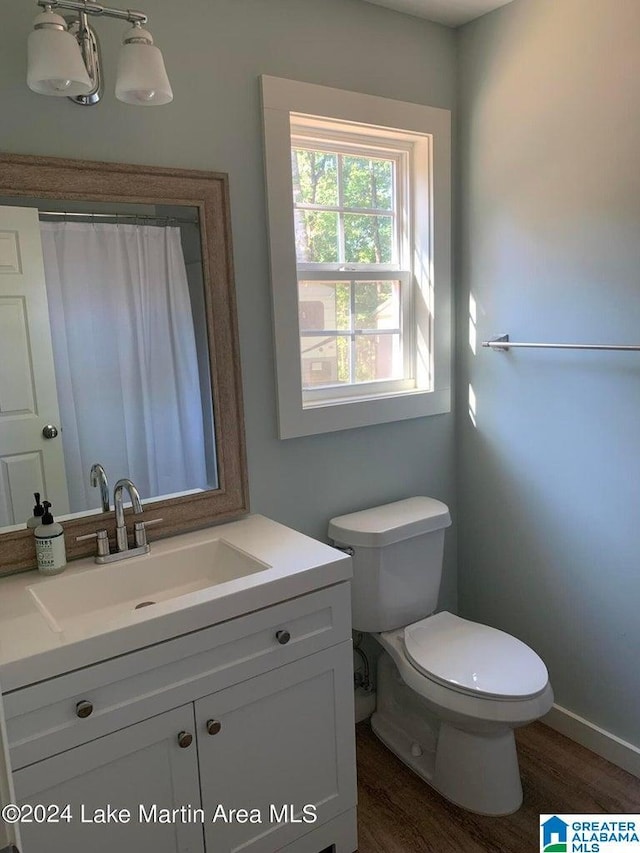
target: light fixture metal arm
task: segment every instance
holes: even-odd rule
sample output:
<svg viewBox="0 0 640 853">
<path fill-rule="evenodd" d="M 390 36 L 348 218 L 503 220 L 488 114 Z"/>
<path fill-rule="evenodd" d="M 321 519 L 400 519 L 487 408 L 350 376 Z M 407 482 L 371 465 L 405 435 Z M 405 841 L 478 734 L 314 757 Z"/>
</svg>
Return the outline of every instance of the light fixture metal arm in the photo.
<svg viewBox="0 0 640 853">
<path fill-rule="evenodd" d="M 78 95 L 71 98 L 74 103 L 84 106 L 89 106 L 99 102 L 103 93 L 103 84 L 99 46 L 96 33 L 90 26 L 86 12 L 80 12 L 77 20 L 69 23 L 69 30 L 78 42 L 86 69 L 93 86 L 93 90 L 85 95 Z"/>
<path fill-rule="evenodd" d="M 107 6 L 87 0 L 37 0 L 37 4 L 43 8 L 69 10 L 90 15 L 109 17 L 127 21 L 134 24 L 137 23 L 144 25 L 148 22 L 148 16 L 141 12 L 134 10 L 124 10 Z"/>
</svg>

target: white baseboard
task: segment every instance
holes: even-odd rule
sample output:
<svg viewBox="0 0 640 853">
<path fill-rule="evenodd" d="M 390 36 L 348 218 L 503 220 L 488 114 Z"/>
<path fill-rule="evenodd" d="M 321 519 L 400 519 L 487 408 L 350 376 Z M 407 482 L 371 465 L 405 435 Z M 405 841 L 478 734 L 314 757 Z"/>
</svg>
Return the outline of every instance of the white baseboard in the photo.
<svg viewBox="0 0 640 853">
<path fill-rule="evenodd" d="M 587 720 L 564 708 L 554 704 L 551 710 L 541 721 L 548 726 L 573 740 L 626 771 L 640 778 L 640 749 L 632 744 L 595 725 Z"/>
</svg>

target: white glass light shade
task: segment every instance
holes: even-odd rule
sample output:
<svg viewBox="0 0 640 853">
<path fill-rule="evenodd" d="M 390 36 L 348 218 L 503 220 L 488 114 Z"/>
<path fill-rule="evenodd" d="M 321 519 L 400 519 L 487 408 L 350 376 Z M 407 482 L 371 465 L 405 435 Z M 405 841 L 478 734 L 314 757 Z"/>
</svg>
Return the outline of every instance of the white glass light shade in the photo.
<svg viewBox="0 0 640 853">
<path fill-rule="evenodd" d="M 115 94 L 120 101 L 136 105 L 150 106 L 166 104 L 172 101 L 173 94 L 166 71 L 161 51 L 154 46 L 150 33 L 139 27 L 134 27 L 125 35 L 119 56 Z"/>
<path fill-rule="evenodd" d="M 28 63 L 27 82 L 30 89 L 40 94 L 64 97 L 83 95 L 91 92 L 93 87 L 82 58 L 80 47 L 74 36 L 67 31 L 65 19 L 51 12 L 44 12 L 36 17 L 34 24 L 37 28 L 30 33 L 28 39 Z"/>
</svg>

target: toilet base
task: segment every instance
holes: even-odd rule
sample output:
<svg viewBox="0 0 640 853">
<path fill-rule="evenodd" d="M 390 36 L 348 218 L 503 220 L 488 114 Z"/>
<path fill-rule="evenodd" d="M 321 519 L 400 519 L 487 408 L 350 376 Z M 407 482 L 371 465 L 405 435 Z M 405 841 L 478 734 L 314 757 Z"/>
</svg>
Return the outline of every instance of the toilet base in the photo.
<svg viewBox="0 0 640 853">
<path fill-rule="evenodd" d="M 448 722 L 439 720 L 427 701 L 404 683 L 395 665 L 387 653 L 382 653 L 378 663 L 377 709 L 371 719 L 372 729 L 379 739 L 411 769 L 450 801 L 466 809 L 481 814 L 497 816 L 510 814 L 518 810 L 522 802 L 522 789 L 513 729 L 505 725 L 496 726 L 496 731 L 477 733 L 460 729 Z"/>
<path fill-rule="evenodd" d="M 378 738 L 406 765 L 429 784 L 433 785 L 433 774 L 435 763 L 435 752 L 424 751 L 421 745 L 407 734 L 403 729 L 379 712 L 375 712 L 370 719 L 372 729 Z"/>
<path fill-rule="evenodd" d="M 443 722 L 440 727 L 433 780 L 431 784 L 452 802 L 478 813 L 497 816 L 510 814 L 518 810 L 522 803 L 523 795 L 513 730 L 509 729 L 490 736 L 463 731 Z"/>
</svg>

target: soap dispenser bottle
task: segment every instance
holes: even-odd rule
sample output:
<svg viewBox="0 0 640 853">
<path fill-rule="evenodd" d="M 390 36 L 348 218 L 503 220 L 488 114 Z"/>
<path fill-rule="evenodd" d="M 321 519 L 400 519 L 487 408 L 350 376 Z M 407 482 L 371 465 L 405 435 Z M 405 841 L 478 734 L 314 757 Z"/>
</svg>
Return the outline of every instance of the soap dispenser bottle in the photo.
<svg viewBox="0 0 640 853">
<path fill-rule="evenodd" d="M 44 511 L 41 524 L 34 530 L 38 571 L 46 575 L 54 575 L 63 571 L 66 566 L 66 552 L 63 526 L 55 522 L 50 511 L 51 504 L 47 501 L 43 501 Z"/>
<path fill-rule="evenodd" d="M 33 510 L 33 515 L 27 521 L 26 525 L 28 529 L 34 529 L 42 524 L 42 518 L 45 511 L 43 506 L 40 501 L 40 493 L 34 493 L 34 496 L 36 503 Z"/>
</svg>

